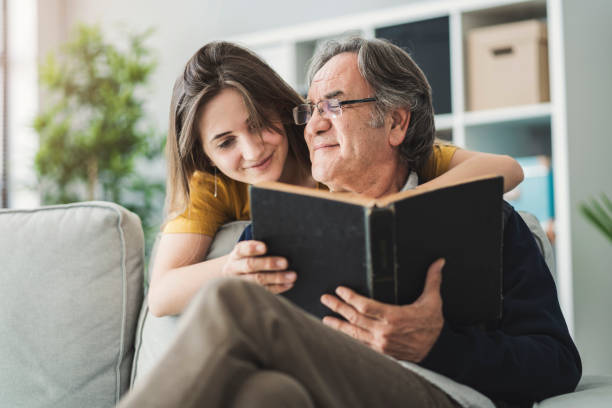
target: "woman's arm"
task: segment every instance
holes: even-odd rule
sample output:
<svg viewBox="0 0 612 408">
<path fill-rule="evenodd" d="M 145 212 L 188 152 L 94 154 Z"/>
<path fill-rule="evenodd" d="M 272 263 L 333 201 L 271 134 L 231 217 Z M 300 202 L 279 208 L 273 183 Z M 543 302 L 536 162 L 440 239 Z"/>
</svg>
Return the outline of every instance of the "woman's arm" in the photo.
<svg viewBox="0 0 612 408">
<path fill-rule="evenodd" d="M 423 186 L 434 187 L 446 185 L 456 182 L 463 181 L 470 178 L 491 174 L 497 174 L 503 176 L 504 180 L 504 192 L 508 192 L 518 185 L 524 179 L 523 170 L 516 160 L 509 156 L 493 154 L 471 151 L 463 149 L 457 149 L 454 154 L 450 162 L 446 172 L 431 180 L 423 184 Z"/>
<path fill-rule="evenodd" d="M 263 257 L 266 251 L 265 245 L 257 241 L 244 241 L 237 244 L 230 254 L 207 261 L 202 261 L 214 238 L 203 234 L 181 233 L 163 234 L 158 244 L 153 265 L 151 281 L 148 296 L 148 303 L 151 313 L 156 316 L 180 314 L 193 297 L 208 280 L 225 276 L 236 276 L 259 283 L 274 293 L 278 293 L 290 289 L 296 278 L 294 271 L 286 271 L 287 265 L 286 259 L 281 257 Z"/>
<path fill-rule="evenodd" d="M 199 266 L 211 243 L 213 238 L 204 234 L 174 233 L 172 234 L 163 234 L 158 243 L 152 269 L 151 280 L 148 295 L 148 303 L 151 313 L 156 316 L 172 315 L 180 313 L 194 295 L 207 280 L 221 276 L 223 257 L 208 261 L 204 267 Z"/>
</svg>

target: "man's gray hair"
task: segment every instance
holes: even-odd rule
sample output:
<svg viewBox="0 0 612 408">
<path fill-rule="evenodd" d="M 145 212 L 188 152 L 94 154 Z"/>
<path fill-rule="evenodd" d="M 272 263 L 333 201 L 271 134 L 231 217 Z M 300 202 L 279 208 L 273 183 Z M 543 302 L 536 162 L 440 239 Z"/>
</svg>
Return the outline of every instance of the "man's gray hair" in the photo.
<svg viewBox="0 0 612 408">
<path fill-rule="evenodd" d="M 385 114 L 397 108 L 406 108 L 410 110 L 411 116 L 405 139 L 399 149 L 409 168 L 418 172 L 430 156 L 435 136 L 434 116 L 430 86 L 422 71 L 405 51 L 388 41 L 380 39 L 365 39 L 357 37 L 352 37 L 344 39 L 328 41 L 316 52 L 311 61 L 307 75 L 309 88 L 315 75 L 330 59 L 339 54 L 348 52 L 358 55 L 358 69 L 363 77 L 373 89 L 377 99 L 371 124 L 373 128 L 383 126 Z M 359 96 L 366 97 L 371 95 Z"/>
</svg>

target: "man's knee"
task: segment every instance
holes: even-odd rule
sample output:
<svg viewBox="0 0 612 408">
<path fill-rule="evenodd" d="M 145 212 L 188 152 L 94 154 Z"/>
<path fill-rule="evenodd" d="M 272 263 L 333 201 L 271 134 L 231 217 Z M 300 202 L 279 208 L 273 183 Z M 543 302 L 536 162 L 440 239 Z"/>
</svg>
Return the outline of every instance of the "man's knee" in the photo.
<svg viewBox="0 0 612 408">
<path fill-rule="evenodd" d="M 278 371 L 267 370 L 256 372 L 245 380 L 237 392 L 232 407 L 289 407 L 308 408 L 315 406 L 307 390 L 298 382 L 292 377 Z"/>
<path fill-rule="evenodd" d="M 239 278 L 233 277 L 228 277 L 226 278 L 222 278 L 214 279 L 208 282 L 203 288 L 205 293 L 207 293 L 207 297 L 219 297 L 221 298 L 232 297 L 233 293 L 244 291 L 246 286 L 247 287 L 254 284 Z"/>
<path fill-rule="evenodd" d="M 221 278 L 209 282 L 200 292 L 194 300 L 195 305 L 199 309 L 207 309 L 231 311 L 240 314 L 247 308 L 253 307 L 257 298 L 269 296 L 274 296 L 259 285 L 237 278 Z"/>
</svg>

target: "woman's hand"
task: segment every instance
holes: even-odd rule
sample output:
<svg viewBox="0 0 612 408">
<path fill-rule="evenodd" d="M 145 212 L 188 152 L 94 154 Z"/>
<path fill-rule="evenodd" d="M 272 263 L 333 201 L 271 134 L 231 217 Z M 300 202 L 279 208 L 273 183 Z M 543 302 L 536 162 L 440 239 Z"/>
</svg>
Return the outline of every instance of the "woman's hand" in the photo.
<svg viewBox="0 0 612 408">
<path fill-rule="evenodd" d="M 296 272 L 286 270 L 288 266 L 288 261 L 282 257 L 261 256 L 266 254 L 267 248 L 263 242 L 251 240 L 252 241 L 242 241 L 237 244 L 229 255 L 227 261 L 223 267 L 222 271 L 224 276 L 235 276 L 258 283 L 274 293 L 281 293 L 290 289 L 293 285 L 297 277 Z"/>
</svg>

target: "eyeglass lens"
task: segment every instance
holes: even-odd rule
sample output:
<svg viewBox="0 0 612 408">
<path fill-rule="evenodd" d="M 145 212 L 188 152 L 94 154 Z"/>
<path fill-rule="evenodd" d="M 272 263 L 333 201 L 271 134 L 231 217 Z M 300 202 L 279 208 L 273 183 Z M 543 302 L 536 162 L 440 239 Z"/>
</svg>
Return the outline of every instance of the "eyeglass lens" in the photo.
<svg viewBox="0 0 612 408">
<path fill-rule="evenodd" d="M 329 99 L 320 101 L 316 104 L 303 104 L 296 106 L 293 110 L 294 122 L 299 125 L 306 124 L 310 119 L 312 117 L 313 107 L 316 107 L 320 114 L 324 117 L 336 118 L 337 116 L 341 115 L 342 111 L 340 101 L 336 99 Z"/>
</svg>

